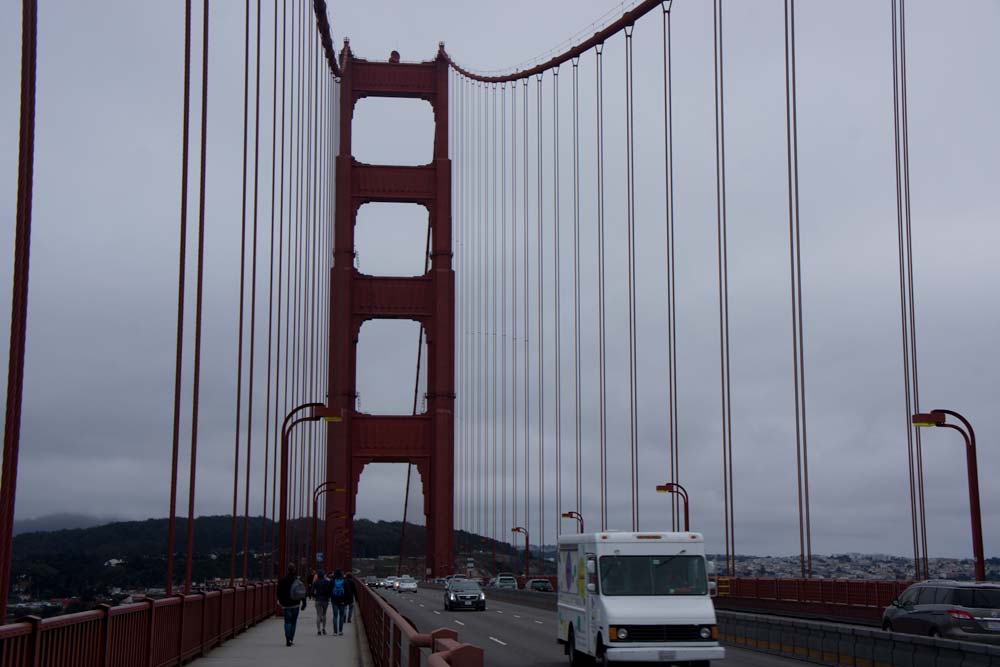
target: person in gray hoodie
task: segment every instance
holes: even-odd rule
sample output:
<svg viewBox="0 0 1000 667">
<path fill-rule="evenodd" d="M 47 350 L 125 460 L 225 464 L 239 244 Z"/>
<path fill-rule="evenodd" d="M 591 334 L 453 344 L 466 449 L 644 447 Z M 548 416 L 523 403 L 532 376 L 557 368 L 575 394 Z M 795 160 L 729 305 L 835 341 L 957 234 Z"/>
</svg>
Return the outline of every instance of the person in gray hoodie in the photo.
<svg viewBox="0 0 1000 667">
<path fill-rule="evenodd" d="M 311 592 L 314 598 L 316 614 L 317 635 L 323 635 L 327 634 L 326 627 L 326 614 L 330 601 L 330 597 L 332 590 L 332 583 L 323 572 L 319 572 L 317 577 L 312 586 Z"/>
</svg>

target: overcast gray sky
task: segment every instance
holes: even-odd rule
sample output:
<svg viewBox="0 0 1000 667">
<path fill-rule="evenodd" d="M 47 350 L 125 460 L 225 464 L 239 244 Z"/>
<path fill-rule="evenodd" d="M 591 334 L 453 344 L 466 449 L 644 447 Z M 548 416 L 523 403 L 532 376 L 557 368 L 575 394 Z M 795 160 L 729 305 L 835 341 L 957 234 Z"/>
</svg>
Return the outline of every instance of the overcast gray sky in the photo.
<svg viewBox="0 0 1000 667">
<path fill-rule="evenodd" d="M 17 513 L 20 518 L 67 510 L 133 518 L 166 515 L 168 493 L 181 121 L 183 3 L 43 3 L 39 23 L 38 115 L 28 348 Z M 910 539 L 897 274 L 889 4 L 855 0 L 839 3 L 798 2 L 799 139 L 806 366 L 814 552 L 910 552 Z M 916 303 L 922 408 L 949 407 L 965 413 L 977 427 L 986 552 L 1000 554 L 1000 453 L 995 420 L 1000 366 L 994 346 L 1000 326 L 997 296 L 998 182 L 995 65 L 1000 59 L 1000 8 L 990 0 L 949 3 L 907 2 L 911 176 Z M 787 251 L 782 2 L 730 2 L 726 6 L 726 89 L 733 431 L 737 552 L 798 552 Z M 680 445 L 682 480 L 691 492 L 693 527 L 705 532 L 712 550 L 722 550 L 721 424 L 719 403 L 711 3 L 676 0 L 673 21 Z M 242 128 L 242 2 L 215 2 L 212 17 L 206 308 L 197 512 L 226 513 L 230 503 L 239 253 L 240 147 Z M 369 1 L 330 3 L 336 46 L 348 35 L 357 55 L 382 60 L 394 48 L 407 60 L 430 59 L 442 39 L 453 57 L 473 70 L 500 70 L 538 56 L 616 7 L 600 0 L 486 3 Z M 636 25 L 637 210 L 642 528 L 662 528 L 666 501 L 651 490 L 667 478 L 661 38 L 658 12 Z M 622 37 L 605 50 L 608 181 L 609 423 L 612 527 L 629 527 Z M 596 307 L 593 137 L 594 55 L 581 58 L 582 183 L 584 514 L 596 525 Z M 931 555 L 971 555 L 964 456 L 953 432 L 930 432 L 924 438 L 928 539 Z M 413 323 L 371 323 L 364 328 L 359 346 L 361 408 L 373 412 L 408 412 L 417 339 Z M 368 100 L 359 105 L 354 122 L 356 157 L 367 162 L 421 163 L 430 157 L 431 113 L 423 102 Z M 17 2 L 0 7 L 0 240 L 0 273 L 10 277 L 15 203 L 20 22 Z M 359 214 L 358 265 L 365 273 L 420 273 L 426 216 L 405 207 L 367 208 Z M 573 440 L 569 68 L 562 69 L 561 176 L 564 510 L 572 505 Z M 372 466 L 361 479 L 358 517 L 399 519 L 404 467 Z M 553 539 L 554 426 L 554 310 L 548 308 L 546 330 L 547 534 Z M 545 302 L 552 304 L 551 76 L 545 76 Z M 255 461 L 259 463 L 264 429 L 262 384 L 255 423 Z M 262 115 L 262 145 L 269 143 L 269 115 Z M 471 221 L 454 212 L 457 235 Z M 8 282 L 0 308 L 9 313 Z"/>
</svg>

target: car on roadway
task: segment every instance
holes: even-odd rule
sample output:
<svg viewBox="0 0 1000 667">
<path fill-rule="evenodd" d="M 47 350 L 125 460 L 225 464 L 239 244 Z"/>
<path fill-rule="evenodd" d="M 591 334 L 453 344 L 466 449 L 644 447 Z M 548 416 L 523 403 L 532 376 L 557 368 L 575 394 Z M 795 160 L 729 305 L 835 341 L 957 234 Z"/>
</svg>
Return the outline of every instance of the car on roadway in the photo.
<svg viewBox="0 0 1000 667">
<path fill-rule="evenodd" d="M 518 585 L 516 577 L 512 575 L 507 575 L 501 574 L 494 579 L 492 587 L 501 590 L 518 590 Z"/>
<path fill-rule="evenodd" d="M 444 593 L 444 611 L 452 611 L 458 609 L 471 609 L 481 611 L 486 610 L 486 596 L 477 582 L 467 579 L 453 579 Z"/>
<path fill-rule="evenodd" d="M 882 629 L 888 631 L 1000 645 L 1000 584 L 990 583 L 964 582 L 945 580 L 930 580 L 911 585 L 883 611 Z"/>
<path fill-rule="evenodd" d="M 397 593 L 409 592 L 414 594 L 418 592 L 418 586 L 416 580 L 412 577 L 403 577 L 396 581 L 396 589 Z"/>
<path fill-rule="evenodd" d="M 369 575 L 364 578 L 364 583 L 368 586 L 373 588 L 377 587 L 378 581 L 378 577 L 371 575 Z"/>
<path fill-rule="evenodd" d="M 394 575 L 386 577 L 384 587 L 395 590 L 397 581 L 398 581 L 399 577 Z"/>
<path fill-rule="evenodd" d="M 525 586 L 526 590 L 541 592 L 554 592 L 554 589 L 550 581 L 547 579 L 534 578 L 527 581 Z"/>
</svg>

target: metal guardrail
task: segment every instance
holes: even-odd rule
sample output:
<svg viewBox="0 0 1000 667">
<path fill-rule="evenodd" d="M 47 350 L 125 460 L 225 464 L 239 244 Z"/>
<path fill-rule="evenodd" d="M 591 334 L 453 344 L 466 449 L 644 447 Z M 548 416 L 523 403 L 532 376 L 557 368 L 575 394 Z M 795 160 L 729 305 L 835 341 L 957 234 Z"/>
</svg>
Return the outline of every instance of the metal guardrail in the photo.
<svg viewBox="0 0 1000 667">
<path fill-rule="evenodd" d="M 380 596 L 363 584 L 357 587 L 357 600 L 375 667 L 421 667 L 421 649 L 429 648 L 431 652 L 426 661 L 427 667 L 483 667 L 483 649 L 472 645 L 458 642 L 458 632 L 444 627 L 427 634 L 420 634 L 410 622 Z"/>
<path fill-rule="evenodd" d="M 723 611 L 718 613 L 719 639 L 732 645 L 832 666 L 871 667 L 1000 667 L 1000 647 L 983 644 L 883 631 L 877 629 L 772 616 Z"/>
<path fill-rule="evenodd" d="M 791 614 L 805 618 L 809 617 L 877 624 L 884 608 L 914 582 L 907 581 L 824 579 L 732 578 L 721 576 L 718 580 L 718 595 L 714 600 L 717 608 L 749 612 Z"/>
<path fill-rule="evenodd" d="M 274 614 L 276 582 L 264 582 L 240 587 L 115 606 L 101 605 L 99 609 L 45 619 L 29 616 L 11 624 L 0 626 L 0 667 L 62 667 L 69 665 L 84 667 L 171 667 L 201 656 L 230 638 Z"/>
</svg>

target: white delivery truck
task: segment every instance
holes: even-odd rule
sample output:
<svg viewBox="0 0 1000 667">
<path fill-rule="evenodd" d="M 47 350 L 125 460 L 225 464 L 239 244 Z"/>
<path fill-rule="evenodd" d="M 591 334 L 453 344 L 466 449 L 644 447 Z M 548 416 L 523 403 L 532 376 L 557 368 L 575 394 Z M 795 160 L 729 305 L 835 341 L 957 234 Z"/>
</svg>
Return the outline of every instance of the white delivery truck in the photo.
<svg viewBox="0 0 1000 667">
<path fill-rule="evenodd" d="M 724 658 L 725 654 L 717 639 L 716 616 L 709 590 L 703 537 L 698 532 L 607 532 L 559 536 L 557 641 L 564 645 L 573 665 L 581 664 L 592 656 L 600 664 L 622 661 L 686 664 L 692 667 L 708 667 L 709 661 Z"/>
</svg>

